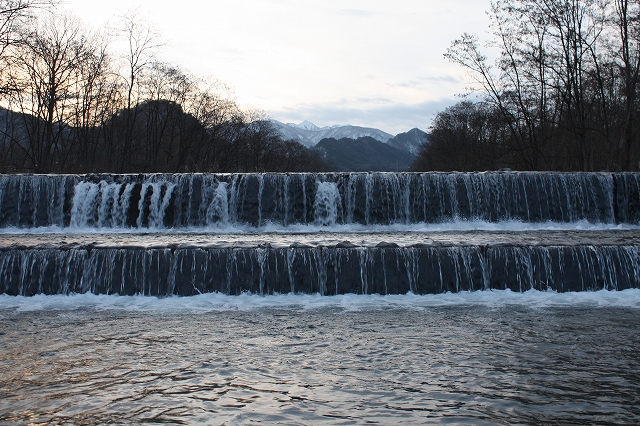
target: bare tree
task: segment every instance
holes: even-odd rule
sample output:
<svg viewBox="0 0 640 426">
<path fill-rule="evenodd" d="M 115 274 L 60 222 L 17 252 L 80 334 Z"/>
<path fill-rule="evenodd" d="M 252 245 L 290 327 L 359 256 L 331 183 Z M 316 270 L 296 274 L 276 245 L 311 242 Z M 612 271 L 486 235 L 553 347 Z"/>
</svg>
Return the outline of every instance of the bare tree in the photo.
<svg viewBox="0 0 640 426">
<path fill-rule="evenodd" d="M 237 140 L 240 130 L 245 124 L 245 115 L 237 103 L 233 94 L 229 87 L 217 82 L 210 83 L 200 82 L 198 89 L 186 105 L 185 110 L 199 120 L 206 130 L 206 135 L 198 143 L 198 148 L 193 150 L 190 163 L 195 167 L 203 171 L 218 171 L 229 170 L 229 163 L 232 157 L 232 153 L 236 147 L 231 141 Z"/>
<path fill-rule="evenodd" d="M 121 87 L 118 81 L 119 77 L 114 67 L 113 57 L 108 51 L 110 39 L 108 35 L 103 33 L 89 34 L 86 59 L 77 67 L 77 75 L 73 92 L 76 97 L 71 110 L 68 122 L 73 128 L 72 134 L 76 147 L 73 158 L 73 171 L 80 172 L 87 172 L 96 171 L 95 167 L 100 163 L 100 159 L 104 155 L 99 153 L 101 143 L 105 138 L 104 131 L 105 125 L 123 104 Z"/>
<path fill-rule="evenodd" d="M 10 89 L 10 85 L 6 80 L 7 69 L 11 65 L 5 56 L 7 50 L 23 41 L 24 34 L 30 24 L 33 24 L 36 11 L 44 9 L 55 4 L 56 0 L 0 0 L 0 95 L 6 94 Z"/>
<path fill-rule="evenodd" d="M 121 163 L 119 167 L 121 171 L 127 168 L 131 160 L 133 131 L 136 124 L 137 112 L 134 106 L 142 101 L 140 94 L 140 85 L 143 74 L 154 61 L 156 51 L 162 44 L 159 40 L 159 35 L 151 25 L 141 18 L 138 9 L 133 9 L 122 17 L 122 24 L 118 32 L 126 40 L 127 48 L 124 57 L 126 71 L 124 77 L 127 89 L 125 112 L 126 119 L 124 129 L 124 133 L 119 139 L 123 140 L 120 149 Z"/>
<path fill-rule="evenodd" d="M 616 52 L 615 58 L 619 63 L 622 79 L 622 88 L 621 93 L 624 100 L 620 136 L 615 148 L 610 151 L 616 152 L 616 158 L 619 162 L 624 164 L 626 169 L 634 168 L 633 158 L 638 156 L 632 153 L 639 129 L 637 129 L 637 94 L 640 75 L 640 3 L 636 1 L 622 0 L 615 0 L 614 4 L 615 10 L 612 20 L 617 30 L 613 36 L 619 40 L 618 48 Z"/>
<path fill-rule="evenodd" d="M 629 167 L 635 162 L 631 159 L 632 132 L 633 111 L 638 111 L 635 96 L 638 73 L 637 50 L 631 29 L 637 26 L 637 3 L 632 14 L 629 2 L 617 0 L 500 0 L 493 3 L 489 13 L 494 36 L 489 45 L 499 49 L 500 55 L 494 65 L 489 64 L 475 36 L 464 34 L 461 39 L 455 41 L 444 56 L 467 68 L 476 81 L 484 99 L 503 115 L 504 125 L 509 128 L 510 136 L 504 146 L 514 154 L 515 168 L 536 169 L 599 170 L 603 168 Z M 620 87 L 625 87 L 623 97 L 627 102 L 624 134 L 615 139 L 620 117 Z M 611 154 L 614 140 L 619 140 L 616 164 Z M 611 37 L 616 27 L 619 37 Z"/>
<path fill-rule="evenodd" d="M 488 170 L 502 167 L 512 161 L 508 152 L 501 152 L 502 132 L 508 129 L 502 120 L 500 112 L 488 104 L 463 101 L 437 114 L 430 129 L 430 133 L 428 143 L 423 144 L 412 167 L 416 171 L 434 170 L 439 171 L 463 171 Z"/>
<path fill-rule="evenodd" d="M 33 19 L 35 10 L 49 7 L 57 3 L 55 0 L 0 0 L 0 56 L 2 56 L 7 48 L 22 41 L 22 35 L 26 24 Z"/>
<path fill-rule="evenodd" d="M 38 26 L 25 36 L 19 47 L 12 51 L 9 75 L 12 91 L 10 104 L 21 112 L 25 121 L 25 129 L 28 135 L 28 143 L 20 148 L 25 152 L 34 171 L 55 171 L 64 162 L 71 147 L 65 143 L 70 115 L 74 109 L 71 105 L 79 98 L 75 90 L 82 75 L 79 69 L 91 60 L 94 50 L 79 21 L 70 15 L 55 15 L 51 14 L 41 20 Z"/>
</svg>

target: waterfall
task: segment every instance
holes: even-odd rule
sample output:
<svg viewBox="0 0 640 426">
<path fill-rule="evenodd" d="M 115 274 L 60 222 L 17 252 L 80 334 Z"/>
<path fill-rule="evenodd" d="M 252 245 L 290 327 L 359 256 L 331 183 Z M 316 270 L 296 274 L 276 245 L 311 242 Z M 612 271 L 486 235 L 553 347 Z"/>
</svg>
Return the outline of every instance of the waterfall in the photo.
<svg viewBox="0 0 640 426">
<path fill-rule="evenodd" d="M 72 208 L 71 225 L 75 227 L 84 227 L 93 226 L 97 218 L 95 214 L 99 212 L 105 213 L 105 209 L 98 204 L 99 185 L 86 182 L 81 182 L 76 185 L 73 199 Z M 104 217 L 102 222 L 104 223 Z"/>
<path fill-rule="evenodd" d="M 0 293 L 15 295 L 91 293 L 101 294 L 188 295 L 210 292 L 272 294 L 282 293 L 357 294 L 419 294 L 497 289 L 573 291 L 640 288 L 640 173 L 573 173 L 487 172 L 483 173 L 255 173 L 244 174 L 0 175 Z M 499 235 L 509 221 L 515 221 L 517 230 L 486 241 L 481 237 L 454 230 L 457 222 L 482 223 Z M 446 237 L 431 242 L 429 232 L 417 230 L 426 224 L 443 231 Z M 350 239 L 327 242 L 327 235 L 351 228 Z M 280 235 L 304 235 L 294 243 L 282 244 Z M 584 238 L 584 224 L 597 230 L 595 236 Z M 197 238 L 181 243 L 176 236 L 198 234 Z M 372 245 L 359 242 L 364 234 L 377 239 Z M 457 231 L 456 241 L 446 240 Z M 259 236 L 249 242 L 247 235 Z M 558 223 L 562 231 L 552 231 Z M 212 235 L 222 236 L 213 243 Z"/>
<path fill-rule="evenodd" d="M 207 226 L 215 225 L 217 226 L 229 224 L 229 209 L 227 185 L 227 182 L 221 182 L 217 184 L 213 198 L 207 209 L 206 216 L 206 222 Z"/>
<path fill-rule="evenodd" d="M 555 291 L 618 290 L 640 287 L 640 246 L 491 247 L 469 247 L 417 247 L 404 249 L 378 247 L 334 248 L 327 247 L 183 248 L 174 250 L 166 248 L 61 248 L 0 251 L 0 293 L 19 295 L 84 293 L 132 295 L 139 294 L 160 296 L 175 295 L 188 296 L 207 292 L 273 294 L 285 293 L 356 294 L 404 294 L 410 291 L 417 294 L 496 289 Z"/>
<path fill-rule="evenodd" d="M 170 202 L 175 184 L 171 183 L 162 184 L 156 183 L 150 186 L 152 194 L 149 204 L 149 211 L 148 224 L 149 228 L 160 228 L 164 227 L 164 217 Z"/>
<path fill-rule="evenodd" d="M 318 182 L 317 185 L 315 200 L 313 205 L 314 211 L 314 222 L 316 225 L 327 226 L 331 226 L 336 224 L 338 219 L 338 212 L 341 205 L 341 197 L 336 183 L 332 182 Z"/>
<path fill-rule="evenodd" d="M 371 173 L 281 174 L 275 173 L 223 175 L 154 175 L 0 176 L 0 226 L 29 228 L 42 226 L 116 228 L 204 228 L 213 224 L 237 224 L 257 227 L 269 223 L 287 227 L 293 224 L 318 224 L 331 226 L 337 224 L 383 225 L 469 221 L 499 222 L 504 221 L 572 223 L 582 221 L 594 223 L 640 223 L 640 173 L 583 173 L 487 172 L 483 173 Z"/>
</svg>

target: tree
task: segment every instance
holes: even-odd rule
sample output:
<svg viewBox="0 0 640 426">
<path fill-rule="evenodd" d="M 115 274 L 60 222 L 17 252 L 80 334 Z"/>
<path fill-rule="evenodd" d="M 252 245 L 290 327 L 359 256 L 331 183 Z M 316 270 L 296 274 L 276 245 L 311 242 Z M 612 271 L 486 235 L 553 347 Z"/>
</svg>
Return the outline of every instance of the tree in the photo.
<svg viewBox="0 0 640 426">
<path fill-rule="evenodd" d="M 174 65 L 153 59 L 158 37 L 133 14 L 126 18 L 120 33 L 129 43 L 123 62 L 117 63 L 110 49 L 110 34 L 87 31 L 76 18 L 67 14 L 43 13 L 25 25 L 17 25 L 18 18 L 14 17 L 11 40 L 0 58 L 4 67 L 0 75 L 5 83 L 4 108 L 0 108 L 3 136 L 0 140 L 0 170 L 26 172 L 179 172 L 302 171 L 323 167 L 316 155 L 297 143 L 283 140 L 264 113 L 242 110 L 230 90 L 222 84 L 198 78 Z M 13 3 L 27 23 L 26 10 L 44 2 L 0 0 L 0 6 Z"/>
<path fill-rule="evenodd" d="M 497 110 L 486 104 L 463 101 L 437 114 L 430 129 L 429 139 L 421 148 L 412 167 L 413 171 L 463 171 L 486 170 L 500 168 L 509 163 L 508 152 L 504 151 L 501 146 L 503 135 L 508 129 Z"/>
<path fill-rule="evenodd" d="M 94 63 L 96 47 L 77 19 L 69 15 L 51 15 L 40 21 L 39 25 L 23 37 L 23 42 L 12 51 L 10 59 L 11 65 L 7 73 L 11 90 L 10 105 L 17 108 L 23 115 L 28 139 L 26 144 L 20 146 L 27 156 L 30 168 L 37 172 L 46 172 L 55 171 L 58 166 L 66 161 L 71 146 L 66 139 L 68 124 L 71 115 L 77 108 L 76 102 L 85 100 L 76 90 L 83 85 L 83 72 L 89 64 Z"/>
<path fill-rule="evenodd" d="M 88 50 L 86 58 L 77 68 L 78 73 L 73 91 L 76 97 L 70 107 L 69 117 L 67 121 L 74 131 L 70 135 L 73 139 L 73 144 L 76 148 L 70 166 L 71 170 L 78 172 L 93 172 L 103 156 L 100 149 L 101 142 L 104 138 L 104 126 L 122 104 L 122 93 L 118 84 L 118 76 L 114 67 L 113 58 L 108 49 L 110 39 L 106 34 L 91 34 L 88 40 Z"/>
<path fill-rule="evenodd" d="M 11 47 L 21 43 L 28 24 L 33 22 L 35 10 L 46 8 L 54 4 L 54 0 L 0 0 L 0 95 L 6 94 L 10 89 L 9 85 L 5 80 L 5 76 L 9 62 L 6 61 L 5 54 Z"/>
<path fill-rule="evenodd" d="M 11 46 L 21 42 L 25 25 L 33 19 L 33 14 L 34 10 L 45 8 L 54 4 L 55 0 L 0 0 L 0 57 Z"/>
<path fill-rule="evenodd" d="M 140 17 L 137 9 L 123 16 L 122 26 L 119 30 L 119 34 L 126 39 L 128 49 L 124 54 L 125 68 L 124 80 L 126 87 L 126 120 L 124 124 L 123 133 L 117 136 L 121 160 L 119 167 L 120 172 L 126 169 L 131 165 L 133 131 L 136 124 L 137 115 L 134 106 L 142 102 L 140 90 L 140 85 L 143 74 L 153 62 L 156 50 L 161 46 L 158 33 Z"/>
<path fill-rule="evenodd" d="M 465 34 L 453 44 L 444 56 L 465 67 L 474 79 L 485 103 L 499 113 L 509 133 L 502 147 L 510 152 L 513 168 L 535 170 L 615 170 L 632 169 L 640 158 L 639 135 L 635 123 L 640 108 L 636 94 L 640 61 L 639 36 L 640 4 L 624 0 L 499 0 L 493 3 L 489 15 L 492 21 L 493 37 L 488 45 L 499 50 L 500 54 L 494 65 L 489 64 L 476 36 Z"/>
<path fill-rule="evenodd" d="M 620 137 L 611 152 L 615 152 L 615 159 L 627 169 L 634 168 L 633 159 L 638 157 L 637 153 L 632 152 L 637 146 L 637 117 L 638 113 L 637 108 L 638 99 L 637 94 L 640 75 L 640 2 L 625 0 L 615 0 L 614 4 L 615 10 L 612 21 L 617 31 L 611 36 L 619 38 L 619 46 L 614 58 L 618 63 L 622 80 L 621 89 L 623 104 Z"/>
</svg>

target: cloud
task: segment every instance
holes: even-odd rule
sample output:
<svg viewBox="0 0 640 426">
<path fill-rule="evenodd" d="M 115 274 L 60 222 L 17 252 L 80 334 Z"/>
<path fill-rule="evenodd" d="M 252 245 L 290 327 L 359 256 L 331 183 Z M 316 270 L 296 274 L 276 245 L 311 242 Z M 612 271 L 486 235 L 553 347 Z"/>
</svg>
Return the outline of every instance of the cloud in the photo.
<svg viewBox="0 0 640 426">
<path fill-rule="evenodd" d="M 361 18 L 370 17 L 374 15 L 373 11 L 357 9 L 342 9 L 337 12 L 341 15 L 343 15 L 353 17 L 359 17 Z"/>
<path fill-rule="evenodd" d="M 408 88 L 412 89 L 419 88 L 422 84 L 418 81 L 410 81 L 408 82 L 399 83 L 391 84 L 392 83 L 386 85 L 393 88 Z"/>
<path fill-rule="evenodd" d="M 362 104 L 379 105 L 389 105 L 395 103 L 391 99 L 382 97 L 371 98 L 369 97 L 360 97 L 355 100 L 355 102 Z M 353 101 L 345 100 L 341 100 L 340 103 L 343 104 L 352 104 Z"/>
<path fill-rule="evenodd" d="M 418 78 L 425 81 L 439 83 L 445 82 L 446 83 L 451 83 L 458 84 L 464 82 L 464 79 L 459 76 L 447 75 L 438 75 L 440 76 L 436 76 L 418 77 Z"/>
<path fill-rule="evenodd" d="M 336 124 L 349 124 L 377 128 L 392 134 L 402 133 L 416 127 L 426 131 L 437 113 L 459 101 L 455 98 L 445 98 L 447 99 L 432 100 L 414 104 L 367 102 L 360 100 L 349 101 L 343 100 L 332 103 L 313 105 L 301 105 L 285 108 L 278 111 L 269 111 L 272 117 L 283 122 L 300 122 L 304 120 L 308 120 L 319 126 L 324 126 Z"/>
<path fill-rule="evenodd" d="M 386 86 L 390 88 L 411 89 L 421 90 L 433 94 L 434 88 L 451 87 L 458 87 L 466 82 L 462 75 L 433 75 L 431 76 L 414 76 L 414 79 L 408 81 L 404 81 L 391 83 L 386 83 Z"/>
</svg>

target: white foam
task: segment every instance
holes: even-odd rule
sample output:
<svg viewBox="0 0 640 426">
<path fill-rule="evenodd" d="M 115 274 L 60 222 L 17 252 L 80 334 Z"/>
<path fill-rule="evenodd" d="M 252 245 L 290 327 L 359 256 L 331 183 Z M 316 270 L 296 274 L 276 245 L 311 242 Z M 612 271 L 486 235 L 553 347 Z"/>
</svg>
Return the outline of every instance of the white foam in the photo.
<svg viewBox="0 0 640 426">
<path fill-rule="evenodd" d="M 365 311 L 385 309 L 399 309 L 422 310 L 433 308 L 455 306 L 476 306 L 494 308 L 517 306 L 534 309 L 555 308 L 559 307 L 620 308 L 640 309 L 640 288 L 620 291 L 574 292 L 560 293 L 549 291 L 543 292 L 534 290 L 521 293 L 503 290 L 450 293 L 431 295 L 358 295 L 352 294 L 333 296 L 287 294 L 283 295 L 263 296 L 247 294 L 232 296 L 214 293 L 188 297 L 176 297 L 160 298 L 144 296 L 129 296 L 81 294 L 68 296 L 62 295 L 49 296 L 37 295 L 32 297 L 0 295 L 0 312 L 10 310 L 22 312 L 43 311 L 60 311 L 82 309 L 111 310 L 139 312 L 162 312 L 199 313 L 229 311 L 249 311 L 259 309 L 279 309 L 299 311 L 321 309 L 338 309 L 348 311 Z"/>
<path fill-rule="evenodd" d="M 532 223 L 517 221 L 488 222 L 484 221 L 460 221 L 432 223 L 396 224 L 391 225 L 335 224 L 331 226 L 298 224 L 293 224 L 286 226 L 271 223 L 258 227 L 254 227 L 241 224 L 217 224 L 207 227 L 163 228 L 75 227 L 68 228 L 56 226 L 29 228 L 22 228 L 14 227 L 0 228 L 0 234 L 12 235 L 17 234 L 152 234 L 188 233 L 236 234 L 261 232 L 282 233 L 306 233 L 329 232 L 353 233 L 396 232 L 422 232 L 467 231 L 509 231 L 513 232 L 524 231 L 582 230 L 589 231 L 612 230 L 640 230 L 640 224 L 620 224 L 592 223 L 587 221 L 571 222 L 550 222 Z"/>
</svg>

